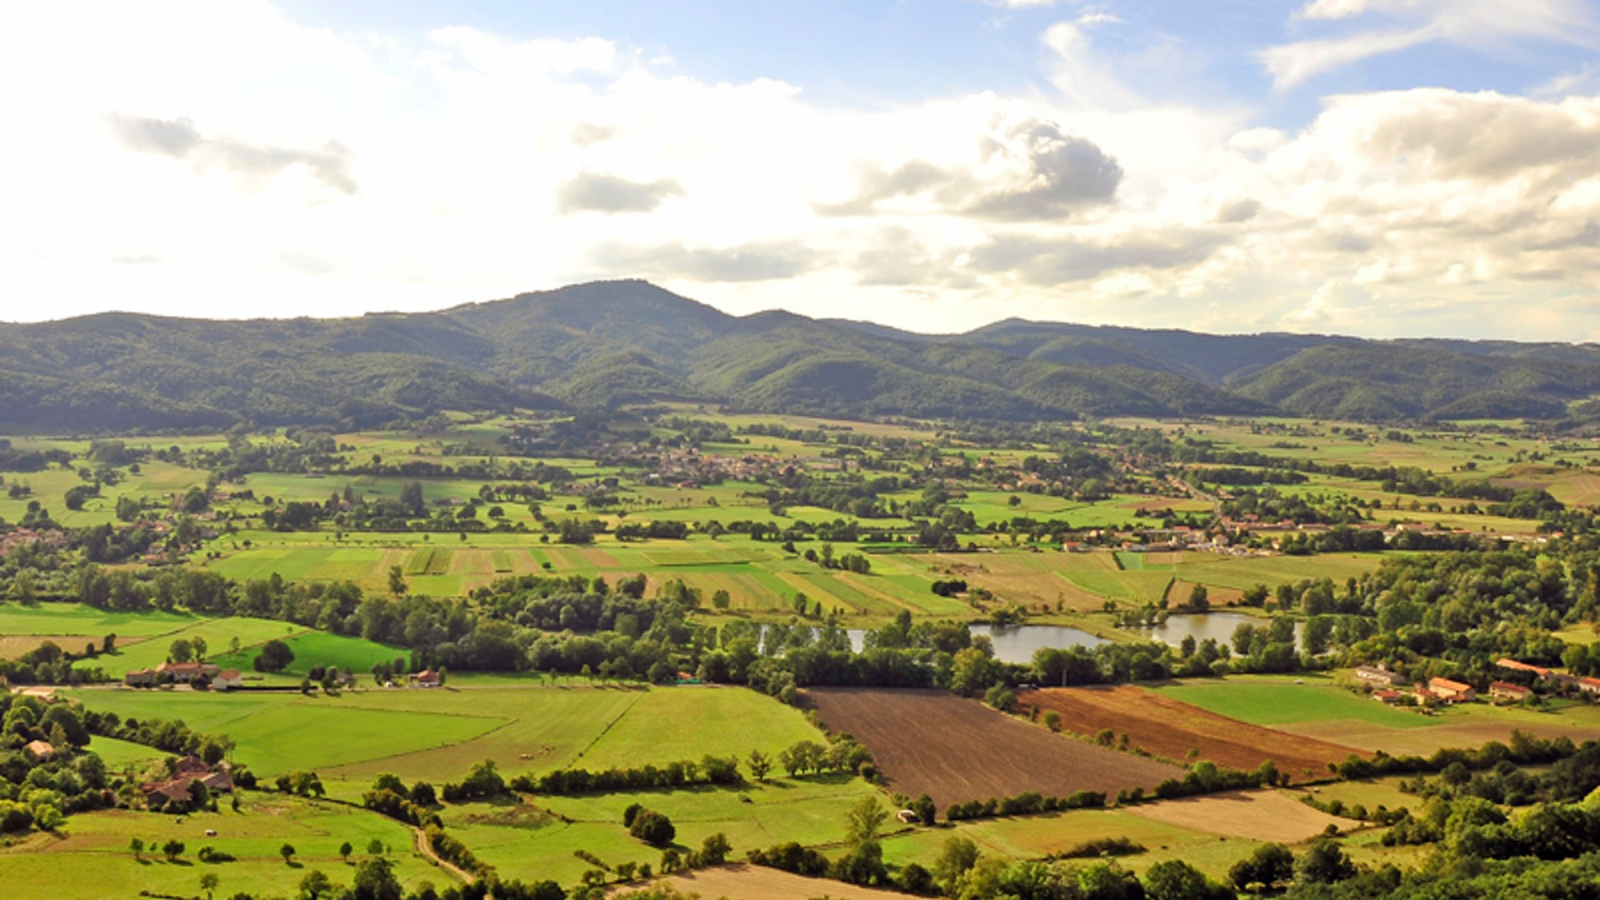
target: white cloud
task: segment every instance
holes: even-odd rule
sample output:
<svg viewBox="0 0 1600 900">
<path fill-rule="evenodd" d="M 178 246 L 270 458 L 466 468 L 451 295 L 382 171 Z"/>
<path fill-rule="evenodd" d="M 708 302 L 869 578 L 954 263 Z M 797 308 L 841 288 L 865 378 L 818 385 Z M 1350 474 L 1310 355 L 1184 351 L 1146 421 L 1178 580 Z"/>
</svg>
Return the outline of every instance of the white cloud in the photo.
<svg viewBox="0 0 1600 900">
<path fill-rule="evenodd" d="M 1370 17 L 1382 18 L 1389 24 L 1329 37 L 1310 38 L 1267 48 L 1257 55 L 1279 89 L 1293 87 L 1315 76 L 1378 55 L 1387 54 L 1429 42 L 1442 41 L 1484 50 L 1501 49 L 1519 41 L 1538 40 L 1592 48 L 1600 46 L 1600 22 L 1591 6 L 1579 0 L 1313 0 L 1292 15 L 1296 21 L 1322 23 Z"/>
<path fill-rule="evenodd" d="M 1272 328 L 1556 337 L 1600 333 L 1600 311 L 1571 301 L 1600 292 L 1600 100 L 1571 85 L 1534 99 L 1433 89 L 1332 97 L 1304 129 L 1261 128 L 1248 111 L 1155 100 L 1129 86 L 1126 61 L 1108 55 L 1080 20 L 1055 24 L 1041 38 L 1054 89 L 1016 96 L 981 93 L 850 109 L 808 100 L 801 86 L 763 78 L 719 84 L 681 75 L 604 38 L 518 41 L 467 29 L 444 29 L 412 41 L 301 28 L 265 3 L 105 6 L 103 28 L 85 29 L 55 4 L 0 6 L 0 81 L 53 87 L 7 95 L 19 128 L 0 152 L 0 319 L 52 317 L 115 307 L 196 315 L 325 315 L 440 307 L 595 277 L 645 276 L 734 312 L 784 306 L 809 314 L 869 318 L 932 331 L 968 328 L 1007 315 L 1237 330 Z M 1363 27 L 1362 16 L 1385 17 L 1384 27 L 1438 27 L 1439 4 L 1347 3 L 1306 6 L 1302 23 Z M 1544 303 L 1574 320 L 1499 312 Z"/>
</svg>

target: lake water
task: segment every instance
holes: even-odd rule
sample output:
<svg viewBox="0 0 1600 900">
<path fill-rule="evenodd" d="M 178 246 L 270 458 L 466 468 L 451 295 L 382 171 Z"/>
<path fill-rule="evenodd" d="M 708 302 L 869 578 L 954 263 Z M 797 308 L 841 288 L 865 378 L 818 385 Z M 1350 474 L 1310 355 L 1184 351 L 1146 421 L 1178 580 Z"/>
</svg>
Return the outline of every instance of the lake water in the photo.
<svg viewBox="0 0 1600 900">
<path fill-rule="evenodd" d="M 1261 627 L 1268 625 L 1270 620 L 1238 613 L 1214 612 L 1205 614 L 1185 613 L 1170 615 L 1164 624 L 1147 628 L 1131 629 L 1174 646 L 1180 645 L 1185 637 L 1192 635 L 1197 643 L 1212 638 L 1220 644 L 1229 644 L 1238 625 L 1245 624 Z M 1304 621 L 1295 621 L 1295 637 L 1298 645 L 1304 628 Z"/>
<path fill-rule="evenodd" d="M 1075 646 L 1084 647 L 1094 647 L 1108 642 L 1080 629 L 1064 626 L 1036 625 L 996 626 L 985 624 L 969 624 L 969 632 L 974 635 L 987 635 L 993 642 L 996 659 L 1007 663 L 1027 664 L 1032 662 L 1035 651 L 1042 648 L 1067 649 Z"/>
</svg>

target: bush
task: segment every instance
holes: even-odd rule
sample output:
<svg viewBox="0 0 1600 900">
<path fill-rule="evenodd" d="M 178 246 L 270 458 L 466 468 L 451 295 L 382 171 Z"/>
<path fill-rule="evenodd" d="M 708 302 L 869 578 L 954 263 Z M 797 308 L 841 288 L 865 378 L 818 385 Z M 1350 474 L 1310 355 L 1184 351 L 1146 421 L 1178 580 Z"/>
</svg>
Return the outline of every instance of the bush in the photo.
<svg viewBox="0 0 1600 900">
<path fill-rule="evenodd" d="M 629 829 L 631 835 L 655 847 L 665 847 L 672 843 L 676 835 L 676 829 L 667 816 L 656 811 L 648 809 L 641 809 L 635 815 Z"/>
</svg>

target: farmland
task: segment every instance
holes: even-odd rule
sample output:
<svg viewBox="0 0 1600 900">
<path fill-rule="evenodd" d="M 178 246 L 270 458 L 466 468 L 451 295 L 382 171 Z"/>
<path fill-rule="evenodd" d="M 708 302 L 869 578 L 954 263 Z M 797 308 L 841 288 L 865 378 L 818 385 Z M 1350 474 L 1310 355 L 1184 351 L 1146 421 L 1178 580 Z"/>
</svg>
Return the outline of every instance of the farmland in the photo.
<svg viewBox="0 0 1600 900">
<path fill-rule="evenodd" d="M 1198 757 L 1233 768 L 1253 769 L 1268 760 L 1295 779 L 1326 777 L 1327 763 L 1341 762 L 1353 752 L 1351 747 L 1286 734 L 1216 714 L 1139 686 L 1056 688 L 1024 692 L 1017 699 L 1020 708 L 1036 707 L 1061 714 L 1062 727 L 1088 739 L 1106 730 L 1129 735 L 1130 745 L 1170 760 L 1186 762 L 1195 751 Z"/>
<path fill-rule="evenodd" d="M 929 794 L 941 810 L 952 803 L 1009 796 L 1030 791 L 1064 796 L 1083 790 L 1116 793 L 1122 789 L 1150 788 L 1181 770 L 1157 762 L 1088 745 L 1009 718 L 969 700 L 935 692 L 826 689 L 807 692 L 822 721 L 830 730 L 851 734 L 871 750 L 891 789 L 909 796 Z"/>
<path fill-rule="evenodd" d="M 73 655 L 115 633 L 117 649 L 78 663 L 112 677 L 161 664 L 184 639 L 212 664 L 245 672 L 244 690 L 136 689 L 88 684 L 59 690 L 91 711 L 175 722 L 225 742 L 267 789 L 241 793 L 241 812 L 201 813 L 240 858 L 218 873 L 293 894 L 293 870 L 271 862 L 291 836 L 308 865 L 351 876 L 324 838 L 381 833 L 404 884 L 453 881 L 414 850 L 411 829 L 355 806 L 382 775 L 443 787 L 489 761 L 505 779 L 571 769 L 652 771 L 709 757 L 738 759 L 742 782 L 575 792 L 519 790 L 431 805 L 447 833 L 502 877 L 575 886 L 606 868 L 662 864 L 662 850 L 628 833 L 622 815 L 636 802 L 672 819 L 674 852 L 687 853 L 720 833 L 745 852 L 793 842 L 837 861 L 848 855 L 851 815 L 866 800 L 891 813 L 879 837 L 891 879 L 937 861 L 947 837 L 967 837 L 995 861 L 1042 860 L 1102 837 L 1125 837 L 1146 848 L 1120 861 L 1136 873 L 1175 859 L 1218 879 L 1258 845 L 1282 841 L 1301 854 L 1323 830 L 1361 827 L 1299 803 L 1299 792 L 1263 789 L 1119 804 L 1117 794 L 1184 777 L 1196 759 L 1251 772 L 1267 760 L 1323 802 L 1404 805 L 1394 780 L 1331 781 L 1327 766 L 1354 753 L 1423 753 L 1527 734 L 1600 738 L 1592 706 L 1552 697 L 1540 710 L 1469 704 L 1429 716 L 1372 703 L 1331 674 L 1394 646 L 1391 661 L 1484 680 L 1482 653 L 1448 642 L 1437 659 L 1411 658 L 1439 617 L 1423 607 L 1372 645 L 1353 632 L 1313 659 L 1268 630 L 1321 616 L 1375 621 L 1394 572 L 1419 559 L 1417 550 L 1284 549 L 1327 529 L 1207 531 L 1222 500 L 1185 486 L 1180 462 L 1143 469 L 1115 436 L 1087 438 L 1107 483 L 1082 498 L 1041 439 L 971 440 L 910 425 L 834 422 L 814 433 L 688 440 L 690 426 L 624 412 L 599 452 L 519 457 L 501 441 L 528 420 L 457 415 L 425 435 L 404 430 L 337 434 L 337 452 L 300 471 L 245 471 L 213 484 L 208 506 L 190 515 L 177 509 L 211 481 L 230 442 L 214 435 L 178 438 L 62 521 L 133 532 L 123 498 L 137 500 L 144 523 L 198 535 L 190 544 L 164 538 L 103 568 L 111 580 L 93 604 L 78 603 L 88 545 L 45 556 L 29 603 L 0 602 L 0 659 L 13 666 L 49 639 Z M 71 815 L 65 827 L 0 850 L 0 877 L 42 878 L 46 861 L 69 854 L 116 892 L 192 894 L 196 871 L 159 861 L 138 862 L 109 836 L 133 817 L 155 837 L 179 822 L 126 809 Z M 1475 463 L 1497 479 L 1540 480 L 1579 498 L 1589 486 L 1565 465 L 1529 466 L 1537 441 L 1351 441 L 1320 424 L 1319 450 L 1284 448 L 1236 424 L 1200 423 L 1195 431 L 1221 446 L 1329 460 Z M 1326 512 L 1332 496 L 1358 502 L 1369 531 L 1398 521 L 1527 536 L 1538 521 L 1448 509 L 1365 482 L 1319 474 L 1280 491 Z M 927 793 L 940 814 L 955 802 L 1086 790 L 1109 794 L 1109 807 L 927 825 L 896 820 L 893 811 Z M 867 890 L 736 866 L 680 875 L 685 888 L 786 898 Z M 1482 642 L 1504 614 L 1522 626 L 1562 619 L 1557 639 L 1593 644 L 1593 622 L 1522 597 L 1469 626 Z M 1508 552 L 1497 598 L 1538 582 L 1530 573 L 1585 571 L 1532 541 Z M 871 762 L 793 773 L 781 759 L 803 743 L 825 748 L 843 734 L 862 742 Z M 158 774 L 164 751 L 96 734 L 89 748 L 134 781 Z M 449 671 L 442 689 L 382 687 L 371 674 L 392 668 L 400 685 L 423 668 Z M 327 801 L 279 795 L 274 778 L 315 771 Z M 699 429 L 823 422 L 702 412 Z M 1340 840 L 1361 861 L 1415 860 L 1374 846 L 1371 829 Z M 85 477 L 59 465 L 30 477 L 35 488 L 65 492 Z M 326 666 L 358 675 L 355 687 L 296 687 Z M 282 641 L 292 655 L 280 672 L 256 671 L 267 642 Z M 186 612 L 196 569 L 221 595 Z M 276 431 L 247 438 L 293 455 L 298 437 Z M 1036 649 L 1077 646 L 1048 678 Z M 85 455 L 87 442 L 36 439 L 39 445 Z M 1164 631 L 1141 630 L 1132 619 L 1169 614 Z M 1212 615 L 1183 608 L 1205 586 Z M 869 431 L 915 442 L 909 447 L 860 439 Z M 1009 716 L 979 702 L 1016 695 Z M 1148 642 L 1196 635 L 1190 649 Z M 756 778 L 751 752 L 775 767 Z M 845 686 L 917 683 L 919 690 Z M 409 495 L 421 512 L 393 511 Z M 1139 427 L 1176 435 L 1171 422 Z"/>
<path fill-rule="evenodd" d="M 8 884 L 71 884 L 74 900 L 122 900 L 145 892 L 192 897 L 202 868 L 218 873 L 221 891 L 268 891 L 281 896 L 292 895 L 307 872 L 315 867 L 346 884 L 351 880 L 355 859 L 345 863 L 338 850 L 345 841 L 364 849 L 374 840 L 384 847 L 399 880 L 411 890 L 426 880 L 443 887 L 451 878 L 428 865 L 411 850 L 414 840 L 408 827 L 364 810 L 293 798 L 264 796 L 248 799 L 237 813 L 225 806 L 218 812 L 200 812 L 178 819 L 122 810 L 105 810 L 74 817 L 71 827 L 61 835 L 42 834 L 0 853 L 0 878 Z M 180 840 L 188 847 L 186 856 L 170 863 L 154 850 L 137 862 L 128 850 L 130 835 L 137 835 L 154 847 L 168 840 Z M 236 858 L 222 866 L 196 865 L 195 856 L 204 845 Z M 286 842 L 297 848 L 296 867 L 287 866 L 278 851 Z"/>
<path fill-rule="evenodd" d="M 1345 745 L 1366 752 L 1382 751 L 1392 754 L 1428 754 L 1440 748 L 1478 746 L 1490 741 L 1507 741 L 1514 730 L 1548 738 L 1566 735 L 1577 741 L 1600 738 L 1600 712 L 1588 704 L 1554 704 L 1543 711 L 1496 707 L 1481 703 L 1456 705 L 1431 716 L 1374 702 L 1334 684 L 1330 679 L 1247 676 L 1230 678 L 1225 682 L 1193 682 L 1156 688 L 1164 696 L 1228 717 L 1290 734 Z"/>
<path fill-rule="evenodd" d="M 205 733 L 227 733 L 237 744 L 236 755 L 268 777 L 297 769 L 316 769 L 336 796 L 358 796 L 380 772 L 393 772 L 405 778 L 456 779 L 481 760 L 493 760 L 509 775 L 575 766 L 601 769 L 714 755 L 743 757 L 754 749 L 773 754 L 796 741 L 820 739 L 798 712 L 747 690 L 710 688 L 660 689 L 577 687 L 482 687 L 429 691 L 396 689 L 347 691 L 337 696 L 305 696 L 295 693 L 238 694 L 85 690 L 78 696 L 91 709 L 116 712 L 123 717 L 179 719 Z"/>
</svg>

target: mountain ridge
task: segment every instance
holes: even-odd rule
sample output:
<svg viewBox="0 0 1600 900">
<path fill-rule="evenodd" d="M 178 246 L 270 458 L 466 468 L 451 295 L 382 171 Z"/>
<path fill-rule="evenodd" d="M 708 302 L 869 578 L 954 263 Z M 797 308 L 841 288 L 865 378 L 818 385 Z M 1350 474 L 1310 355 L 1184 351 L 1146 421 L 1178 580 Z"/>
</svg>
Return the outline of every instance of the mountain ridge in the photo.
<svg viewBox="0 0 1600 900">
<path fill-rule="evenodd" d="M 1276 332 L 1236 335 L 1006 319 L 957 335 L 922 335 L 868 322 L 810 318 L 780 309 L 735 316 L 638 279 L 586 283 L 423 312 L 372 313 L 346 318 L 211 320 L 113 312 L 41 323 L 0 323 L 0 421 L 27 428 L 211 428 L 233 424 L 367 427 L 451 409 L 603 409 L 660 399 L 710 401 L 752 411 L 964 419 L 1029 419 L 1119 415 L 1159 416 L 1288 414 L 1385 420 L 1464 416 L 1561 418 L 1568 405 L 1600 392 L 1600 345 L 1444 339 L 1385 340 Z"/>
</svg>

